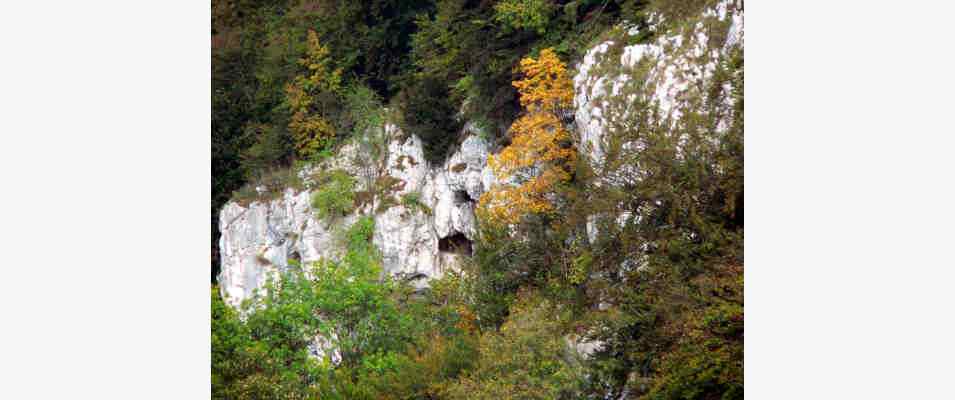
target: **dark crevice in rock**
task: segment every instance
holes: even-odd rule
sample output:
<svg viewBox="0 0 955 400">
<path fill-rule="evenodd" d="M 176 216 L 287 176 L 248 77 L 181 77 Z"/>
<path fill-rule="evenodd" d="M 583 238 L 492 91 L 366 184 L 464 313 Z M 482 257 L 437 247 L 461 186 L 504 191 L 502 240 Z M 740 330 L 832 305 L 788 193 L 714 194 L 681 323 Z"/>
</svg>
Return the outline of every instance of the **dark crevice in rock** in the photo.
<svg viewBox="0 0 955 400">
<path fill-rule="evenodd" d="M 472 203 L 475 201 L 470 196 L 465 190 L 455 190 L 454 193 L 454 204 L 468 203 Z"/>
<path fill-rule="evenodd" d="M 470 256 L 472 255 L 472 241 L 467 238 L 464 234 L 457 232 L 447 237 L 439 239 L 439 251 L 441 252 L 461 254 L 461 255 Z"/>
<path fill-rule="evenodd" d="M 395 277 L 402 281 L 409 282 L 415 281 L 421 279 L 425 279 L 429 277 L 421 272 L 413 272 L 409 273 L 405 272 L 400 272 L 395 274 Z"/>
</svg>

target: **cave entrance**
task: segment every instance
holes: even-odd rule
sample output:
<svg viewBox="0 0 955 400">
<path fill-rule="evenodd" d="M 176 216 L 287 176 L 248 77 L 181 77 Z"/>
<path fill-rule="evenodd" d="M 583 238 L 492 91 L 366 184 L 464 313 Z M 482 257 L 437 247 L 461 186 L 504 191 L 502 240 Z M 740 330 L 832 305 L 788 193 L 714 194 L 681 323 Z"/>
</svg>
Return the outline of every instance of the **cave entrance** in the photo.
<svg viewBox="0 0 955 400">
<path fill-rule="evenodd" d="M 474 201 L 465 190 L 458 190 L 454 192 L 454 204 L 469 203 L 474 202 Z"/>
<path fill-rule="evenodd" d="M 298 250 L 293 249 L 289 255 L 288 254 L 287 263 L 289 265 L 297 268 L 301 268 L 302 258 Z"/>
<path fill-rule="evenodd" d="M 406 282 L 413 283 L 413 282 L 428 278 L 428 276 L 421 272 L 416 271 L 414 272 L 399 272 L 395 274 L 397 278 Z"/>
<path fill-rule="evenodd" d="M 464 234 L 457 232 L 447 237 L 439 239 L 439 251 L 442 252 L 459 254 L 467 256 L 471 256 L 472 252 L 472 241 L 467 238 Z"/>
</svg>

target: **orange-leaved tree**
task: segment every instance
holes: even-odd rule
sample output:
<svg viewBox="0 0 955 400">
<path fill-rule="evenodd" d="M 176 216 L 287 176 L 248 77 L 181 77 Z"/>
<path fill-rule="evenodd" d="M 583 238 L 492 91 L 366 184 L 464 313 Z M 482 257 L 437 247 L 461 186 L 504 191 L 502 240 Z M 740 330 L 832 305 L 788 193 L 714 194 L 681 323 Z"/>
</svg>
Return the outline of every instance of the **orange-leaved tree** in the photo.
<svg viewBox="0 0 955 400">
<path fill-rule="evenodd" d="M 305 57 L 299 60 L 299 64 L 307 69 L 306 75 L 297 75 L 294 80 L 286 86 L 286 101 L 292 112 L 292 116 L 288 126 L 294 140 L 297 155 L 304 159 L 311 158 L 331 142 L 335 135 L 335 128 L 325 117 L 327 104 L 341 89 L 341 68 L 332 70 L 330 63 L 328 48 L 321 44 L 315 31 L 309 30 Z"/>
<path fill-rule="evenodd" d="M 489 157 L 489 164 L 498 179 L 514 184 L 498 185 L 483 195 L 480 200 L 480 210 L 494 223 L 516 224 L 527 215 L 551 213 L 555 208 L 551 197 L 560 184 L 569 181 L 571 169 L 577 156 L 576 151 L 570 144 L 570 136 L 560 120 L 560 115 L 573 101 L 573 89 L 566 67 L 551 49 L 543 49 L 538 59 L 524 58 L 519 65 L 525 78 L 512 84 L 519 90 L 521 104 L 527 112 L 511 125 L 512 142 L 497 155 Z"/>
</svg>

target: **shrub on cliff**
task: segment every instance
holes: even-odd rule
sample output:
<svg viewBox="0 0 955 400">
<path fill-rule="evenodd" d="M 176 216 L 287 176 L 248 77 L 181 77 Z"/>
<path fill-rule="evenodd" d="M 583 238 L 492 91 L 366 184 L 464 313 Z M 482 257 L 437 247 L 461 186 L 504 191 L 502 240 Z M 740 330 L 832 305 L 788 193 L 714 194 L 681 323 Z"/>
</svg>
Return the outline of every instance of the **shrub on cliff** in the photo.
<svg viewBox="0 0 955 400">
<path fill-rule="evenodd" d="M 318 188 L 312 195 L 311 202 L 313 210 L 315 210 L 317 217 L 321 219 L 344 216 L 354 209 L 356 180 L 346 172 L 339 170 L 334 170 L 321 177 L 318 183 Z"/>
</svg>

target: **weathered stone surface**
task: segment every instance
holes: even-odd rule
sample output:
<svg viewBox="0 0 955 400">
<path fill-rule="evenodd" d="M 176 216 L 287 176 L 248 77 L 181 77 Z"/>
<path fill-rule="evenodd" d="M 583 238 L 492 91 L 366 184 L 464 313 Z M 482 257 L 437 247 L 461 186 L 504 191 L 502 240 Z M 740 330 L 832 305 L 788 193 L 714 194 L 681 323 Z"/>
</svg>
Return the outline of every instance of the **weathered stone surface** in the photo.
<svg viewBox="0 0 955 400">
<path fill-rule="evenodd" d="M 332 365 L 339 365 L 342 359 L 341 350 L 334 344 L 338 342 L 338 335 L 333 332 L 327 337 L 320 334 L 315 336 L 314 340 L 309 343 L 308 346 L 309 356 L 318 359 L 327 361 Z"/>
<path fill-rule="evenodd" d="M 458 234 L 473 240 L 476 230 L 474 211 L 476 201 L 494 180 L 486 165 L 490 147 L 488 142 L 471 133 L 456 151 L 440 166 L 432 166 L 424 159 L 421 140 L 415 135 L 404 136 L 395 125 L 385 127 L 389 138 L 387 159 L 380 173 L 398 179 L 400 183 L 391 195 L 397 204 L 380 211 L 372 204 L 334 221 L 324 221 L 316 218 L 310 204 L 310 189 L 299 192 L 288 189 L 281 198 L 265 202 L 254 202 L 246 206 L 231 202 L 224 206 L 220 215 L 222 265 L 219 282 L 222 293 L 227 302 L 235 307 L 264 284 L 269 275 L 287 268 L 289 258 L 295 258 L 307 263 L 323 259 L 337 259 L 345 250 L 338 239 L 338 232 L 353 223 L 362 214 L 375 213 L 374 244 L 381 250 L 384 272 L 416 277 L 415 284 L 420 287 L 426 287 L 428 279 L 438 277 L 460 261 L 460 254 L 441 250 L 440 241 Z M 367 189 L 367 168 L 355 160 L 362 155 L 357 146 L 345 146 L 338 156 L 315 168 L 341 169 L 357 176 L 360 190 Z M 402 205 L 401 198 L 416 192 L 422 208 Z M 299 175 L 306 179 L 312 172 L 310 167 Z"/>
<path fill-rule="evenodd" d="M 287 259 L 294 258 L 306 261 L 313 261 L 322 258 L 335 258 L 340 255 L 341 249 L 331 226 L 313 218 L 308 191 L 297 192 L 288 188 L 281 198 L 268 202 L 254 202 L 245 207 L 233 202 L 226 204 L 220 214 L 220 229 L 223 233 L 219 243 L 222 260 L 222 267 L 219 277 L 220 288 L 226 301 L 235 306 L 251 296 L 255 289 L 262 287 L 269 275 L 287 268 Z M 354 221 L 358 217 L 351 215 L 344 218 L 339 222 L 346 225 Z"/>
<path fill-rule="evenodd" d="M 705 10 L 695 24 L 685 30 L 663 32 L 653 43 L 624 46 L 618 59 L 610 59 L 611 48 L 622 45 L 623 37 L 602 42 L 589 50 L 577 67 L 577 73 L 574 77 L 575 101 L 575 120 L 583 154 L 588 155 L 592 164 L 600 171 L 606 154 L 608 118 L 627 119 L 627 111 L 611 110 L 611 99 L 620 102 L 622 95 L 624 104 L 635 104 L 638 95 L 657 108 L 663 117 L 670 117 L 673 122 L 677 121 L 688 105 L 685 100 L 690 94 L 697 94 L 712 78 L 717 65 L 735 49 L 743 47 L 743 13 L 741 1 L 725 0 Z M 661 24 L 661 16 L 651 15 L 649 29 L 656 30 Z M 625 35 L 634 36 L 638 33 L 636 28 L 630 28 Z M 630 143 L 631 148 L 639 148 L 639 143 Z M 726 121 L 731 120 L 731 114 L 727 114 Z M 633 176 L 639 176 L 638 171 L 633 171 Z M 733 88 L 723 87 L 728 92 Z"/>
<path fill-rule="evenodd" d="M 571 335 L 565 336 L 564 340 L 569 349 L 573 350 L 577 356 L 584 359 L 588 359 L 595 353 L 603 349 L 605 343 L 601 341 L 595 341 L 587 340 L 577 335 Z"/>
</svg>

